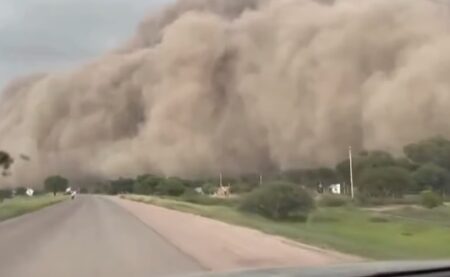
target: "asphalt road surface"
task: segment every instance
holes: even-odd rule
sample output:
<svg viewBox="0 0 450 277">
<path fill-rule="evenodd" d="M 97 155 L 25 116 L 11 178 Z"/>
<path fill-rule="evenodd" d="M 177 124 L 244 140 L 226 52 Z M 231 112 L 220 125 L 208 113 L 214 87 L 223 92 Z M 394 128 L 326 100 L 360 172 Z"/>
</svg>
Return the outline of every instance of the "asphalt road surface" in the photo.
<svg viewBox="0 0 450 277">
<path fill-rule="evenodd" d="M 122 277 L 183 275 L 204 270 L 201 265 L 158 234 L 147 225 L 116 204 L 109 200 L 98 196 L 79 196 L 73 201 L 69 200 L 42 210 L 0 223 L 0 276 L 9 277 L 77 277 L 81 276 L 86 277 Z"/>
</svg>

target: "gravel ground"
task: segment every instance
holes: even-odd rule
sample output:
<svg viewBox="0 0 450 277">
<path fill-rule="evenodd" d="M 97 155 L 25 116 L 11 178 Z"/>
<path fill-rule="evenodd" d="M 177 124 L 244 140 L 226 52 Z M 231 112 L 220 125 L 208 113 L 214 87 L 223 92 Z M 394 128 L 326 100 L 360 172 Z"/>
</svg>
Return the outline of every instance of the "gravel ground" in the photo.
<svg viewBox="0 0 450 277">
<path fill-rule="evenodd" d="M 257 268 L 291 266 L 317 266 L 358 261 L 362 259 L 356 257 L 301 244 L 282 238 L 270 235 L 248 228 L 233 225 L 195 215 L 146 204 L 113 197 L 109 198 L 134 215 L 186 254 L 192 257 L 205 267 L 215 271 L 222 271 L 246 268 Z"/>
</svg>

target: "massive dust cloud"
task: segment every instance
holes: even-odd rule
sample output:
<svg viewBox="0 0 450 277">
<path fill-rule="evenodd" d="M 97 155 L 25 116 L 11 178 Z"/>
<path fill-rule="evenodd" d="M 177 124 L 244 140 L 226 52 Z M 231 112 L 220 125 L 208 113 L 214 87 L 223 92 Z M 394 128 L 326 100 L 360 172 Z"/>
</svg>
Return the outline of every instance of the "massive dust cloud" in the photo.
<svg viewBox="0 0 450 277">
<path fill-rule="evenodd" d="M 348 145 L 358 149 L 381 149 L 398 152 L 405 143 L 439 134 L 450 137 L 450 8 L 442 2 L 425 0 L 338 0 L 332 1 L 290 0 L 181 0 L 145 19 L 134 36 L 120 48 L 74 70 L 36 75 L 14 81 L 3 91 L 0 103 L 0 146 L 14 155 L 25 153 L 33 158 L 28 162 L 16 162 L 7 181 L 13 184 L 36 184 L 48 175 L 57 173 L 72 178 L 111 178 L 151 172 L 168 176 L 192 177 L 219 173 L 232 174 L 299 167 L 327 166 L 345 158 Z"/>
</svg>

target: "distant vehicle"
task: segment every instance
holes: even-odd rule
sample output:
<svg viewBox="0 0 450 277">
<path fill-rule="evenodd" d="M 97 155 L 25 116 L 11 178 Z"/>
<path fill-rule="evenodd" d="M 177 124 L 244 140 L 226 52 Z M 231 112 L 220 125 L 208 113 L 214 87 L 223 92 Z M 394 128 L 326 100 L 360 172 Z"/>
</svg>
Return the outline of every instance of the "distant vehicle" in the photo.
<svg viewBox="0 0 450 277">
<path fill-rule="evenodd" d="M 65 194 L 71 194 L 72 192 L 72 191 L 71 187 L 67 187 L 65 191 Z"/>
<path fill-rule="evenodd" d="M 31 197 L 34 195 L 34 190 L 30 188 L 29 187 L 26 191 L 26 196 L 27 194 L 30 198 Z"/>
</svg>

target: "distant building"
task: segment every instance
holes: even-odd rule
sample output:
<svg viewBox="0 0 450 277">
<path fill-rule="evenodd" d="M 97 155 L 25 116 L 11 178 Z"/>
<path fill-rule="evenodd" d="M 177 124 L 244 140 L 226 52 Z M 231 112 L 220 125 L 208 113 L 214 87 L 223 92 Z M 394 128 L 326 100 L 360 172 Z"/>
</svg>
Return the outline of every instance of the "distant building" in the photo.
<svg viewBox="0 0 450 277">
<path fill-rule="evenodd" d="M 213 197 L 222 198 L 228 198 L 230 195 L 231 190 L 231 186 L 229 183 L 228 186 L 223 186 L 220 184 L 217 190 L 213 195 Z"/>
<path fill-rule="evenodd" d="M 332 194 L 341 194 L 341 185 L 339 184 L 332 184 L 334 185 L 330 185 L 330 190 Z"/>
</svg>

